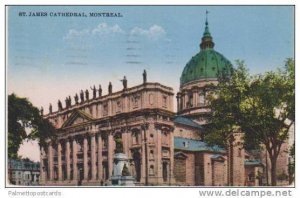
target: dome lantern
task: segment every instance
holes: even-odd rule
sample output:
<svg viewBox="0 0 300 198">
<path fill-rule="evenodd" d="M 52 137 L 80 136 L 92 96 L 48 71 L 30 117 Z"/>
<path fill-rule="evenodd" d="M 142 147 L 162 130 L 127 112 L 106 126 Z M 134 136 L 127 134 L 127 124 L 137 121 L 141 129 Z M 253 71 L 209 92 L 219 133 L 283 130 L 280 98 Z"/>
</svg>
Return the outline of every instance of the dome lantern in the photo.
<svg viewBox="0 0 300 198">
<path fill-rule="evenodd" d="M 207 14 L 208 16 L 208 11 L 206 11 L 206 15 L 205 30 L 203 34 L 202 41 L 200 45 L 200 49 L 203 50 L 209 48 L 213 48 L 214 46 L 213 38 L 212 37 L 209 30 L 208 23 L 208 19 Z"/>
</svg>

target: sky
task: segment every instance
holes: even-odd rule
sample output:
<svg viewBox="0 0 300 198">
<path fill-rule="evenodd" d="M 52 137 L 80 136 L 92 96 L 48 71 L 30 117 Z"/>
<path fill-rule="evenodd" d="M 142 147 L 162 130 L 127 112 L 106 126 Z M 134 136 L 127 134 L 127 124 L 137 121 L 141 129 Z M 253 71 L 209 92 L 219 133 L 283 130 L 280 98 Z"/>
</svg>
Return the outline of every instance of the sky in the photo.
<svg viewBox="0 0 300 198">
<path fill-rule="evenodd" d="M 109 81 L 113 83 L 113 91 L 121 90 L 122 83 L 119 81 L 126 75 L 129 87 L 142 83 L 142 73 L 145 68 L 148 74 L 148 81 L 156 82 L 173 87 L 175 94 L 178 90 L 180 75 L 189 59 L 200 51 L 199 46 L 205 25 L 206 10 L 210 11 L 208 15 L 209 28 L 215 44 L 215 50 L 222 54 L 233 63 L 236 59 L 244 60 L 252 74 L 262 73 L 283 66 L 286 58 L 294 57 L 294 8 L 290 6 L 97 6 L 9 6 L 7 12 L 7 88 L 8 94 L 14 93 L 21 97 L 27 97 L 35 106 L 44 108 L 47 114 L 50 102 L 56 111 L 58 98 L 63 102 L 66 96 L 73 96 L 81 90 L 90 89 L 90 86 L 101 84 L 105 95 Z M 49 13 L 68 12 L 85 13 L 88 17 L 53 17 Z M 120 17 L 89 17 L 89 12 L 100 12 L 120 13 Z M 28 155 L 28 149 L 37 147 L 35 142 L 28 142 L 23 145 L 20 152 L 24 155 Z M 46 12 L 47 16 L 42 17 L 34 16 L 29 16 L 30 12 Z M 38 152 L 33 154 L 29 156 L 35 160 L 39 159 Z M 20 16 L 20 12 L 26 12 L 27 16 Z"/>
</svg>

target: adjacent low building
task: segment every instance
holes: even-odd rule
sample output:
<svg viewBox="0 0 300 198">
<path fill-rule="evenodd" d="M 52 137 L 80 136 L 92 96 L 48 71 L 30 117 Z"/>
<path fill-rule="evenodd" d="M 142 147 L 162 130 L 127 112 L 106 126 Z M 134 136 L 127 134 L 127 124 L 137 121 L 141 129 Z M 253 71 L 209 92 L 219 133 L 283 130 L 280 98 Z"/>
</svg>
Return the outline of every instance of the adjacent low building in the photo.
<svg viewBox="0 0 300 198">
<path fill-rule="evenodd" d="M 8 174 L 9 184 L 16 185 L 26 186 L 39 185 L 40 168 L 40 164 L 37 162 L 33 162 L 29 160 L 26 160 L 8 159 Z"/>
</svg>

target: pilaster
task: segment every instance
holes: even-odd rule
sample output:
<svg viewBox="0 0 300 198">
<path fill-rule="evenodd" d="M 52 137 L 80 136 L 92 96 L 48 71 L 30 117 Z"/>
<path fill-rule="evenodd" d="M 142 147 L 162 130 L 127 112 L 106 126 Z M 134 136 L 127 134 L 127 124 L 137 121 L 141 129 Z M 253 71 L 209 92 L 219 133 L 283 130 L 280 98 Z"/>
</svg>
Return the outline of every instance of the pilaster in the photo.
<svg viewBox="0 0 300 198">
<path fill-rule="evenodd" d="M 62 149 L 61 142 L 58 142 L 57 146 L 57 150 L 58 164 L 58 180 L 61 181 L 62 181 L 62 154 L 61 156 Z"/>
<path fill-rule="evenodd" d="M 108 173 L 109 173 L 108 177 L 110 178 L 112 176 L 113 164 L 113 158 L 114 150 L 113 152 L 114 147 L 113 149 L 114 142 L 112 133 L 110 132 L 108 136 Z"/>
<path fill-rule="evenodd" d="M 96 147 L 95 134 L 92 134 L 91 137 L 91 159 L 92 175 L 92 180 L 96 180 L 96 170 L 97 172 L 96 165 Z"/>
<path fill-rule="evenodd" d="M 53 179 L 54 174 L 52 173 L 54 173 L 53 166 L 53 149 L 51 141 L 48 146 L 48 167 L 49 175 L 49 179 L 51 182 L 54 178 Z"/>
<path fill-rule="evenodd" d="M 87 180 L 88 178 L 88 170 L 89 172 L 88 165 L 88 143 L 87 136 L 84 136 L 83 143 L 83 168 L 84 176 L 84 180 Z"/>
<path fill-rule="evenodd" d="M 70 143 L 69 139 L 66 139 L 65 142 L 65 148 L 66 146 L 65 154 L 66 170 L 67 180 L 70 180 L 70 153 L 71 155 L 70 148 Z"/>
<path fill-rule="evenodd" d="M 100 180 L 104 178 L 102 178 L 103 174 L 103 169 L 102 164 L 103 160 L 102 155 L 102 139 L 101 134 L 98 134 L 97 138 L 98 136 L 98 179 Z"/>
<path fill-rule="evenodd" d="M 75 138 L 73 138 L 72 144 L 72 148 L 73 152 L 72 150 L 73 162 L 73 180 L 78 180 L 78 174 L 77 159 L 77 143 Z"/>
</svg>

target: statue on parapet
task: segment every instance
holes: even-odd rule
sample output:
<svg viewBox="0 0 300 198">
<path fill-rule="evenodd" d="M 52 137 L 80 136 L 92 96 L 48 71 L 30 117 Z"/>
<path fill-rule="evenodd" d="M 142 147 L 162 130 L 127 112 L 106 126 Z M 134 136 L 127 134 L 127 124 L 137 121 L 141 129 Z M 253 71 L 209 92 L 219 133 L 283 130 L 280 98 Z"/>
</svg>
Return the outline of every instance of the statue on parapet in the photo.
<svg viewBox="0 0 300 198">
<path fill-rule="evenodd" d="M 100 84 L 99 83 L 99 87 L 98 92 L 100 98 L 102 95 L 102 88 Z"/>
<path fill-rule="evenodd" d="M 50 102 L 49 107 L 49 114 L 53 113 L 52 112 L 52 104 Z"/>
<path fill-rule="evenodd" d="M 143 83 L 145 84 L 147 81 L 147 73 L 145 69 L 144 68 L 143 75 Z"/>
<path fill-rule="evenodd" d="M 40 110 L 40 115 L 43 116 L 43 113 L 44 111 L 42 106 Z"/>
<path fill-rule="evenodd" d="M 70 94 L 68 98 L 68 104 L 70 108 L 72 105 L 72 100 Z"/>
<path fill-rule="evenodd" d="M 109 82 L 108 89 L 108 93 L 109 95 L 112 94 L 112 84 L 113 83 Z"/>
<path fill-rule="evenodd" d="M 79 97 L 78 99 L 78 94 L 76 93 L 75 97 L 74 95 L 75 104 L 77 105 L 78 103 Z"/>
<path fill-rule="evenodd" d="M 80 96 L 81 101 L 79 102 L 83 103 L 84 101 L 84 94 L 83 90 L 81 90 L 80 95 Z"/>
<path fill-rule="evenodd" d="M 123 84 L 123 89 L 127 89 L 127 80 L 125 75 L 124 78 L 121 80 Z"/>
<path fill-rule="evenodd" d="M 86 100 L 89 100 L 89 92 L 87 88 L 85 92 L 86 98 Z"/>
<path fill-rule="evenodd" d="M 68 98 L 67 96 L 65 100 L 66 108 L 69 108 L 69 103 Z"/>
<path fill-rule="evenodd" d="M 58 109 L 59 111 L 62 110 L 62 104 L 60 100 L 58 100 Z"/>
<path fill-rule="evenodd" d="M 96 93 L 97 89 L 96 89 L 95 85 L 92 87 L 90 87 L 93 92 L 93 99 L 97 98 L 96 97 Z"/>
</svg>

